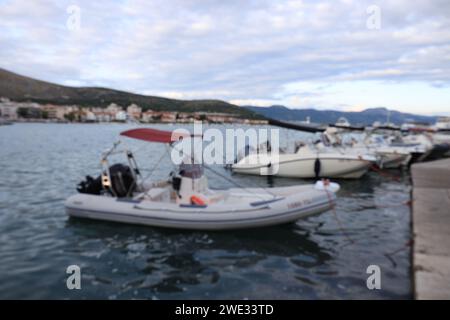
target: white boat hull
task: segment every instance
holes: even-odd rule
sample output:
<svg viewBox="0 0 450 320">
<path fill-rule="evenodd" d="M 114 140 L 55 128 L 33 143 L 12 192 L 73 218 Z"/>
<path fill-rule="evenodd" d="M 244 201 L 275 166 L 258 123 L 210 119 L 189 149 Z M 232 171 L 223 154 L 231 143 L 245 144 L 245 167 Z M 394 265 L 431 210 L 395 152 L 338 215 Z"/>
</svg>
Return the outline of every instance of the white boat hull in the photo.
<svg viewBox="0 0 450 320">
<path fill-rule="evenodd" d="M 399 168 L 403 166 L 407 166 L 412 156 L 408 153 L 407 154 L 403 154 L 392 152 L 377 152 L 380 157 L 380 167 L 384 168 L 389 169 Z"/>
<path fill-rule="evenodd" d="M 266 199 L 261 200 L 254 196 L 262 189 L 229 189 L 231 200 L 224 204 L 213 204 L 206 206 L 181 205 L 174 203 L 161 203 L 150 201 L 123 200 L 111 197 L 85 194 L 77 194 L 67 199 L 65 205 L 67 214 L 72 217 L 85 218 L 160 227 L 183 229 L 212 230 L 221 230 L 263 227 L 293 222 L 328 210 L 334 205 L 336 197 L 333 191 L 320 189 L 312 185 L 268 189 L 277 197 L 267 197 L 267 193 L 261 191 L 260 195 L 265 195 Z M 238 204 L 240 198 L 252 201 Z M 335 191 L 339 188 L 336 184 L 332 184 Z"/>
<path fill-rule="evenodd" d="M 329 178 L 336 178 L 355 179 L 359 178 L 367 172 L 371 166 L 373 162 L 361 158 L 357 156 L 351 157 L 346 156 L 338 157 L 329 157 L 322 154 L 307 157 L 294 154 L 292 155 L 286 155 L 280 154 L 278 162 L 274 161 L 274 163 L 278 163 L 278 171 L 271 162 L 271 159 L 263 155 L 250 155 L 232 166 L 232 170 L 237 173 L 256 175 L 272 175 L 291 178 L 316 178 L 320 177 Z M 315 169 L 317 158 L 320 162 L 320 168 L 318 175 Z"/>
<path fill-rule="evenodd" d="M 407 166 L 411 158 L 411 153 L 407 148 L 397 147 L 381 146 L 371 146 L 369 147 L 363 146 L 351 147 L 343 149 L 346 153 L 361 154 L 370 154 L 374 155 L 377 159 L 377 163 L 380 167 L 393 169 L 394 168 L 399 168 L 403 166 Z"/>
<path fill-rule="evenodd" d="M 433 142 L 436 144 L 450 144 L 450 134 L 437 133 L 433 135 Z"/>
</svg>

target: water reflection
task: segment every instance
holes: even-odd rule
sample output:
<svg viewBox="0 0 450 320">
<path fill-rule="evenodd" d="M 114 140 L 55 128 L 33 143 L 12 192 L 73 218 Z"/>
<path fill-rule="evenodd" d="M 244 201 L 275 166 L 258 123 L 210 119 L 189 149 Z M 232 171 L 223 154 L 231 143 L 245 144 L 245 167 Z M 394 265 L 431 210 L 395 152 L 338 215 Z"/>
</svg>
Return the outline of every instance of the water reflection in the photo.
<svg viewBox="0 0 450 320">
<path fill-rule="evenodd" d="M 71 219 L 65 224 L 67 228 L 77 240 L 77 247 L 72 248 L 72 252 L 82 254 L 85 258 L 111 260 L 113 268 L 104 272 L 113 274 L 115 279 L 120 272 L 127 278 L 128 273 L 118 267 L 125 260 L 134 265 L 132 279 L 116 284 L 120 293 L 117 297 L 135 290 L 140 290 L 152 295 L 181 293 L 193 287 L 218 285 L 223 280 L 225 284 L 231 276 L 254 272 L 259 277 L 265 277 L 260 273 L 261 266 L 268 266 L 274 269 L 279 268 L 277 260 L 283 260 L 289 268 L 312 268 L 325 264 L 331 257 L 328 249 L 323 248 L 315 241 L 311 240 L 308 230 L 296 225 L 287 225 L 268 228 L 227 232 L 197 232 L 170 230 L 137 226 L 124 226 L 116 223 Z M 87 277 L 97 285 L 114 286 L 114 281 L 107 277 Z M 305 282 L 303 278 L 297 275 L 298 280 Z M 98 237 L 98 233 L 102 234 L 102 241 Z"/>
</svg>

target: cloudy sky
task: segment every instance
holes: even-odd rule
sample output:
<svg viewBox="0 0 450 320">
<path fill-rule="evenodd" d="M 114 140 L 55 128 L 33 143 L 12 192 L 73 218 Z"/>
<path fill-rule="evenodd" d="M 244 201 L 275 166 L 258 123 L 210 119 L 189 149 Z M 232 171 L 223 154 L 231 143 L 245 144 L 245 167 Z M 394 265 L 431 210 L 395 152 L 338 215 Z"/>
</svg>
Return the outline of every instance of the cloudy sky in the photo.
<svg viewBox="0 0 450 320">
<path fill-rule="evenodd" d="M 217 98 L 241 105 L 262 105 L 282 104 L 294 108 L 314 107 L 320 109 L 361 110 L 366 108 L 383 106 L 399 110 L 427 114 L 450 113 L 450 0 L 342 1 L 310 1 L 188 0 L 52 1 L 48 0 L 20 1 L 0 0 L 0 68 L 48 81 L 74 86 L 103 86 L 140 93 L 184 99 Z"/>
</svg>

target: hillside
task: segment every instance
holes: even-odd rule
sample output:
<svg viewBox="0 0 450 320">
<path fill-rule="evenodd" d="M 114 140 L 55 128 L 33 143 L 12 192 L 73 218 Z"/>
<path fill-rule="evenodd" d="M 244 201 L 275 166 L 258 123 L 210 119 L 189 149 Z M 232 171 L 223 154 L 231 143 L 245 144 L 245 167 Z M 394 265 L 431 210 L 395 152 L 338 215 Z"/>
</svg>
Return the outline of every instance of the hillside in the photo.
<svg viewBox="0 0 450 320">
<path fill-rule="evenodd" d="M 117 90 L 98 87 L 72 87 L 59 85 L 34 79 L 16 74 L 0 68 L 0 97 L 6 97 L 14 101 L 29 101 L 41 103 L 50 103 L 60 105 L 66 105 L 75 104 L 83 106 L 94 106 L 105 107 L 113 102 L 123 106 L 135 103 L 142 107 L 143 110 L 150 109 L 158 111 L 201 112 L 201 111 L 210 112 L 230 113 L 239 115 L 246 118 L 261 118 L 250 110 L 218 100 L 180 100 L 136 94 Z"/>
<path fill-rule="evenodd" d="M 327 124 L 334 123 L 341 117 L 345 117 L 352 125 L 371 125 L 373 122 L 378 121 L 382 123 L 386 122 L 389 110 L 385 108 L 373 108 L 364 110 L 360 112 L 345 112 L 329 110 L 303 109 L 292 109 L 282 106 L 260 107 L 247 106 L 246 108 L 257 113 L 261 114 L 266 117 L 286 121 L 304 121 L 308 116 L 313 123 L 323 123 Z M 399 125 L 408 120 L 412 120 L 422 122 L 433 123 L 436 121 L 436 117 L 411 114 L 390 110 L 390 122 Z"/>
<path fill-rule="evenodd" d="M 83 106 L 94 106 L 105 107 L 112 102 L 125 106 L 135 102 L 145 110 L 150 109 L 158 111 L 199 112 L 215 112 L 236 114 L 243 118 L 253 119 L 266 117 L 284 121 L 304 121 L 308 116 L 312 122 L 325 124 L 334 123 L 341 117 L 346 117 L 353 125 L 369 125 L 376 121 L 384 123 L 387 119 L 388 109 L 384 108 L 373 108 L 358 112 L 346 112 L 330 110 L 302 109 L 290 109 L 284 106 L 256 107 L 251 106 L 241 107 L 219 100 L 181 100 L 136 94 L 118 90 L 98 87 L 72 87 L 59 85 L 19 75 L 0 68 L 0 97 L 6 97 L 14 101 L 29 101 L 41 103 L 50 103 L 60 105 L 68 105 L 75 104 Z M 390 111 L 390 121 L 396 124 L 401 124 L 408 120 L 423 122 L 434 123 L 437 117 L 424 116 L 394 111 Z"/>
</svg>

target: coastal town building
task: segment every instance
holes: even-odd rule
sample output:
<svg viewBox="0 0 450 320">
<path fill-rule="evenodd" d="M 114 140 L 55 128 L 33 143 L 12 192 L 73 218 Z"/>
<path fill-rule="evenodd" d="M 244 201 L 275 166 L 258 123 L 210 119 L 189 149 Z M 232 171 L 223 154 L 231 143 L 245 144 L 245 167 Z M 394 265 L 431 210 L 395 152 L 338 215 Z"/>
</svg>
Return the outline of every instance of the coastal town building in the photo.
<svg viewBox="0 0 450 320">
<path fill-rule="evenodd" d="M 65 119 L 65 115 L 71 112 L 73 112 L 73 107 L 61 106 L 51 104 L 47 104 L 43 106 L 42 106 L 41 110 L 45 113 L 47 119 L 52 119 L 63 120 Z"/>
<path fill-rule="evenodd" d="M 90 110 L 95 116 L 97 122 L 110 122 L 112 118 L 110 113 L 106 111 L 106 109 L 105 108 L 97 107 L 92 107 L 94 108 L 90 108 Z"/>
<path fill-rule="evenodd" d="M 147 110 L 143 112 L 142 111 L 141 121 L 144 122 L 148 123 L 149 122 L 153 121 L 153 119 L 154 111 L 152 110 Z"/>
<path fill-rule="evenodd" d="M 160 122 L 169 123 L 176 122 L 177 114 L 178 113 L 172 112 L 160 112 Z"/>
<path fill-rule="evenodd" d="M 180 123 L 190 123 L 195 121 L 195 116 L 191 113 L 181 112 L 177 114 L 177 122 Z"/>
<path fill-rule="evenodd" d="M 236 115 L 223 113 L 205 113 L 201 116 L 204 117 L 208 122 L 221 123 L 229 123 L 236 122 L 238 118 L 239 119 Z"/>
<path fill-rule="evenodd" d="M 16 102 L 6 98 L 0 97 L 0 117 L 4 119 L 16 121 L 34 121 L 38 119 L 45 121 L 65 122 L 69 121 L 82 122 L 106 122 L 117 121 L 122 122 L 131 121 L 173 123 L 191 123 L 195 121 L 206 121 L 212 123 L 231 123 L 254 124 L 268 124 L 265 120 L 242 119 L 236 114 L 205 112 L 199 112 L 191 113 L 187 112 L 165 111 L 155 111 L 151 109 L 143 111 L 141 107 L 134 103 L 130 104 L 126 109 L 115 103 L 108 104 L 107 108 L 70 105 L 41 104 L 33 102 Z"/>
<path fill-rule="evenodd" d="M 10 120 L 16 120 L 17 118 L 17 106 L 13 101 L 12 103 L 9 99 L 1 97 L 3 98 L 0 98 L 0 117 Z"/>
<path fill-rule="evenodd" d="M 134 119 L 136 120 L 141 119 L 142 112 L 142 108 L 137 105 L 133 103 L 134 104 L 130 104 L 127 108 L 127 114 L 130 119 Z"/>
<path fill-rule="evenodd" d="M 115 119 L 116 121 L 120 121 L 122 122 L 127 120 L 127 113 L 124 111 L 122 110 L 118 112 L 115 115 Z"/>
<path fill-rule="evenodd" d="M 84 116 L 85 118 L 83 119 L 87 122 L 95 122 L 97 121 L 97 117 L 96 116 L 92 111 L 88 110 L 87 109 Z"/>
<path fill-rule="evenodd" d="M 116 104 L 116 103 L 113 103 L 109 104 L 106 108 L 106 112 L 111 113 L 109 114 L 114 114 L 114 115 L 120 111 L 123 111 L 123 108 L 119 105 Z"/>
</svg>

